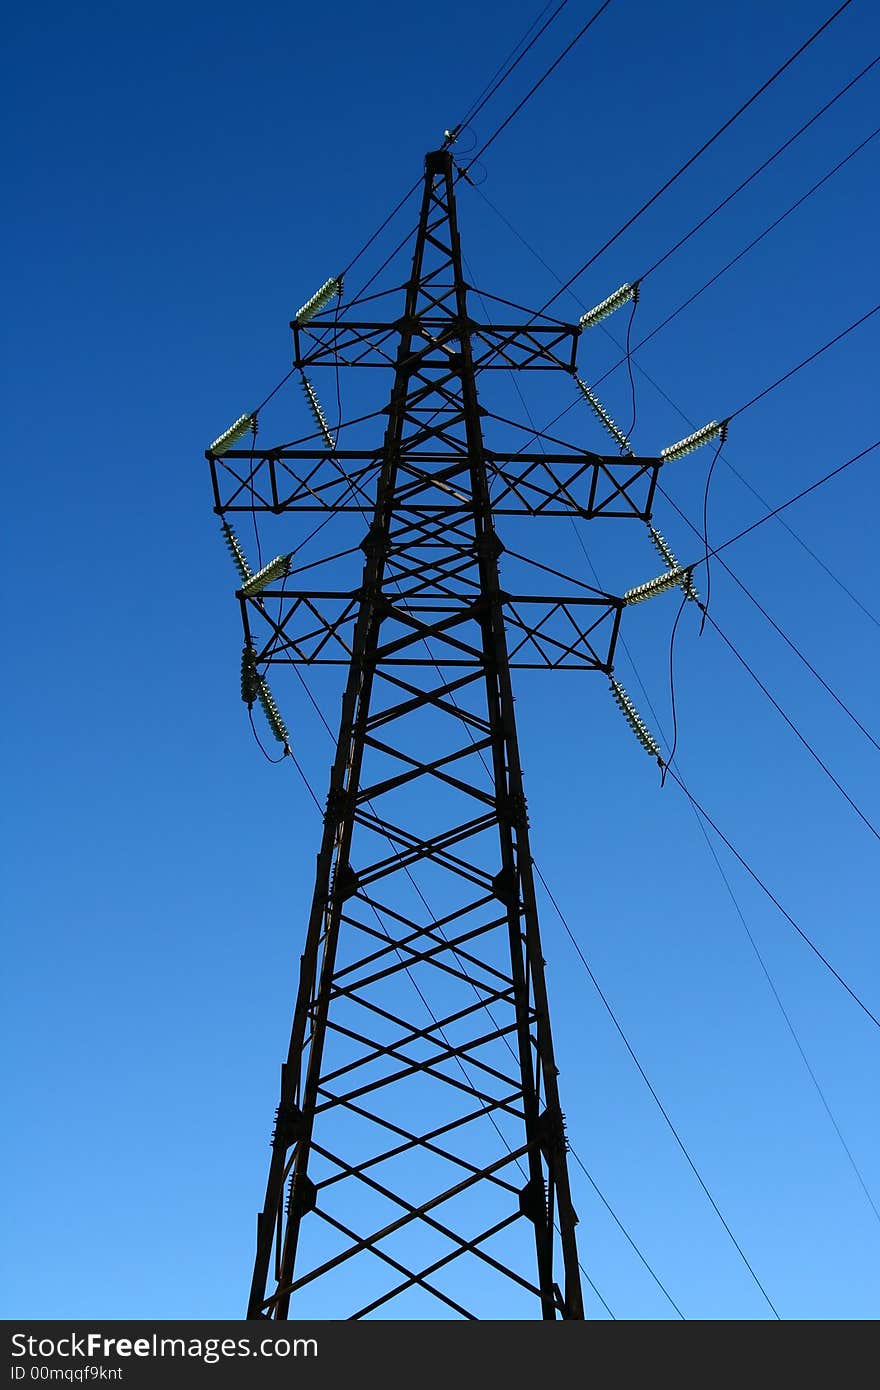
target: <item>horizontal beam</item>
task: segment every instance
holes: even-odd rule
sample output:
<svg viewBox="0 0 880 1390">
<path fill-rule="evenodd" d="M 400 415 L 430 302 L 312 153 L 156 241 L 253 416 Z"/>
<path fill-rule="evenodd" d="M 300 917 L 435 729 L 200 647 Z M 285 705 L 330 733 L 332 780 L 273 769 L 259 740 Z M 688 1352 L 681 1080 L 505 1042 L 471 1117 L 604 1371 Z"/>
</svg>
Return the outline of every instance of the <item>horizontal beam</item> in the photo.
<svg viewBox="0 0 880 1390">
<path fill-rule="evenodd" d="M 575 325 L 525 322 L 485 325 L 469 318 L 465 323 L 448 315 L 425 315 L 389 322 L 311 320 L 307 326 L 291 321 L 294 338 L 294 363 L 295 367 L 339 366 L 406 369 L 417 370 L 423 367 L 448 367 L 459 352 L 463 337 L 469 338 L 475 370 L 575 370 L 579 330 Z M 404 331 L 415 343 L 409 355 L 399 359 L 396 348 Z"/>
<path fill-rule="evenodd" d="M 514 453 L 484 451 L 495 515 L 604 517 L 650 519 L 661 461 L 651 456 L 606 456 L 588 452 Z M 216 513 L 221 516 L 241 512 L 290 513 L 363 512 L 372 502 L 372 493 L 381 463 L 381 452 L 353 450 L 305 450 L 280 447 L 255 454 L 247 450 L 231 450 L 219 459 L 209 454 Z M 407 515 L 470 515 L 469 500 L 439 501 L 439 493 L 450 491 L 450 480 L 460 466 L 463 478 L 471 463 L 464 452 L 459 456 L 430 451 L 408 453 L 403 449 L 398 460 L 398 477 L 404 480 L 394 511 Z"/>
</svg>

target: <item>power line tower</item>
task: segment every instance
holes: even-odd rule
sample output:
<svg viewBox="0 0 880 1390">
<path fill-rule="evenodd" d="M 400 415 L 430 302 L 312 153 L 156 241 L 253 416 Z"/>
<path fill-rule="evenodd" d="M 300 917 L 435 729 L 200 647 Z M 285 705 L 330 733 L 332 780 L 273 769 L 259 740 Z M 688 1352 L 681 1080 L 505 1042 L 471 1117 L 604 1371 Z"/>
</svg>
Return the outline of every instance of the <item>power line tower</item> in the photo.
<svg viewBox="0 0 880 1390">
<path fill-rule="evenodd" d="M 320 311 L 331 296 L 320 292 L 294 321 L 295 361 L 320 428 L 306 449 L 256 447 L 236 449 L 233 429 L 209 450 L 215 502 L 242 575 L 243 698 L 261 702 L 280 742 L 288 738 L 264 679 L 270 666 L 344 665 L 348 669 L 287 1058 L 283 1066 L 266 1195 L 260 1215 L 248 1317 L 328 1316 L 584 1318 L 579 1265 L 540 937 L 511 680 L 513 668 L 611 670 L 623 599 L 582 586 L 575 594 L 512 594 L 501 587 L 498 515 L 649 517 L 659 460 L 583 453 L 500 452 L 485 442 L 476 375 L 490 369 L 574 371 L 579 328 L 546 317 L 492 326 L 471 318 L 457 227 L 452 156 L 442 149 L 427 155 L 420 215 L 402 317 L 380 324 Z M 344 590 L 296 588 L 296 556 L 283 556 L 252 575 L 228 523 L 236 512 L 367 514 L 360 583 Z M 342 449 L 331 434 L 304 369 L 341 364 L 394 370 L 383 440 L 366 449 Z"/>
</svg>

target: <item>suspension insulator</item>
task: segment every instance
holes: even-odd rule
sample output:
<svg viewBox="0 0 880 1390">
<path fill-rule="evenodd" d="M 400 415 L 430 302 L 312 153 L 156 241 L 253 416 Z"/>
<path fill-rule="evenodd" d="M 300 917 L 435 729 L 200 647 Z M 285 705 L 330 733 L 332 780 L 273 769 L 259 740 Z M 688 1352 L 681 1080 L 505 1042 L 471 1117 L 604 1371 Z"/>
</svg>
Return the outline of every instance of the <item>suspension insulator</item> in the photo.
<svg viewBox="0 0 880 1390">
<path fill-rule="evenodd" d="M 252 576 L 252 572 L 236 535 L 229 523 L 224 520 L 221 523 L 221 530 L 226 544 L 235 565 L 243 582 L 250 580 Z"/>
<path fill-rule="evenodd" d="M 262 708 L 271 732 L 277 741 L 286 747 L 289 743 L 289 735 L 270 690 L 264 678 L 259 675 L 258 680 L 257 698 Z"/>
<path fill-rule="evenodd" d="M 669 570 L 680 567 L 677 558 L 663 535 L 649 523 L 648 528 L 650 539 Z"/>
<path fill-rule="evenodd" d="M 658 743 L 642 720 L 625 690 L 615 678 L 610 676 L 610 686 L 613 697 L 641 745 L 649 754 L 662 764 L 661 752 Z"/>
<path fill-rule="evenodd" d="M 305 324 L 317 314 L 335 297 L 341 297 L 343 285 L 343 276 L 329 278 L 300 308 L 295 316 L 295 322 L 301 325 Z"/>
<path fill-rule="evenodd" d="M 212 443 L 208 452 L 216 457 L 221 456 L 250 430 L 256 435 L 257 423 L 256 415 L 242 415 L 222 434 Z"/>
<path fill-rule="evenodd" d="M 597 325 L 629 301 L 638 301 L 638 285 L 628 283 L 621 286 L 604 300 L 582 315 L 577 324 L 581 331 Z"/>
<path fill-rule="evenodd" d="M 260 678 L 257 669 L 257 653 L 252 647 L 245 645 L 242 652 L 241 663 L 241 699 L 250 708 L 259 697 Z"/>
<path fill-rule="evenodd" d="M 632 450 L 629 441 L 610 416 L 589 386 L 579 378 L 575 377 L 577 384 L 588 404 L 604 427 L 617 443 L 622 453 L 631 454 Z"/>
<path fill-rule="evenodd" d="M 323 436 L 328 448 L 332 450 L 335 446 L 335 442 L 330 431 L 329 426 L 314 389 L 307 377 L 303 374 L 300 380 L 309 406 L 319 430 Z"/>
<path fill-rule="evenodd" d="M 648 524 L 648 531 L 651 540 L 666 565 L 670 569 L 681 569 L 679 563 L 664 536 L 650 524 Z M 681 584 L 683 590 L 691 601 L 699 602 L 699 594 L 693 582 L 691 566 L 683 569 L 683 576 Z"/>
</svg>

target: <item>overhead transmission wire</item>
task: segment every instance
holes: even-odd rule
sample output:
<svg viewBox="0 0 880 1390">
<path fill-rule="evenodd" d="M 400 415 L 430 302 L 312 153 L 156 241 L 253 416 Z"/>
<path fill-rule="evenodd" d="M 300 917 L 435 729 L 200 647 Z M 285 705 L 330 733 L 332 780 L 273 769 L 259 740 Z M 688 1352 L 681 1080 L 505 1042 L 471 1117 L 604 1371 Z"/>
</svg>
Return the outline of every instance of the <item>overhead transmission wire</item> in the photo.
<svg viewBox="0 0 880 1390">
<path fill-rule="evenodd" d="M 832 686 L 812 664 L 795 641 L 786 633 L 748 587 L 721 557 L 719 552 L 765 521 L 771 519 L 768 515 L 726 542 L 708 552 L 710 558 L 717 557 L 724 570 L 813 676 L 879 753 L 880 742 L 861 721 Z M 668 503 L 695 535 L 699 536 L 699 530 L 661 485 L 658 489 Z M 842 469 L 880 445 L 880 441 L 839 467 Z M 821 484 L 816 483 L 797 496 L 802 496 Z M 689 568 L 695 569 L 698 565 L 707 563 L 704 557 Z M 840 470 L 836 470 L 821 481 L 826 481 Z M 783 505 L 790 505 L 796 498 Z"/>
<path fill-rule="evenodd" d="M 736 197 L 742 192 L 825 114 L 880 63 L 880 55 L 877 55 L 818 109 L 788 137 L 742 181 L 647 268 L 638 278 L 640 283 L 662 266 Z"/>
<path fill-rule="evenodd" d="M 457 133 L 468 127 L 509 77 L 569 1 L 562 0 L 538 31 L 529 39 L 531 31 L 544 15 L 549 5 L 545 7 L 510 54 L 459 123 L 448 132 L 444 145 L 453 143 Z M 348 308 L 363 302 L 366 292 L 411 239 L 417 228 L 412 226 L 348 303 Z M 371 239 L 371 243 L 422 184 L 421 175 Z M 352 267 L 367 248 L 366 245 L 350 263 L 348 269 Z M 513 62 L 509 62 L 528 38 L 529 40 Z"/>
<path fill-rule="evenodd" d="M 847 469 L 880 447 L 880 438 L 823 476 L 777 506 L 720 544 L 710 550 L 710 556 L 716 556 L 770 520 L 777 519 L 779 514 L 826 484 Z M 664 491 L 664 493 L 671 505 L 676 506 Z"/>
<path fill-rule="evenodd" d="M 671 323 L 734 266 L 799 208 L 880 134 L 880 124 L 836 163 L 815 183 L 782 213 L 768 224 L 740 250 L 638 342 L 632 352 L 638 351 Z M 596 380 L 597 386 L 610 377 L 627 359 L 623 357 Z"/>
<path fill-rule="evenodd" d="M 722 424 L 726 427 L 735 419 L 743 414 L 820 357 L 826 352 L 843 340 L 850 334 L 867 322 L 880 311 L 880 301 L 870 309 L 789 369 L 731 413 L 725 416 Z M 795 498 L 791 500 L 783 506 L 791 505 L 791 501 L 798 500 L 847 466 L 875 448 L 876 443 L 850 460 L 818 483 L 804 490 Z M 538 433 L 543 438 L 549 425 Z M 659 490 L 669 500 L 668 495 L 661 486 Z M 782 508 L 773 510 L 772 515 L 776 515 Z M 718 552 L 708 551 L 707 558 Z M 769 515 L 761 520 L 771 519 Z M 755 529 L 754 525 L 748 529 Z M 556 423 L 552 420 L 549 424 Z"/>
<path fill-rule="evenodd" d="M 532 30 L 546 11 L 547 5 L 529 27 L 523 37 L 496 71 L 487 86 L 468 110 L 456 129 L 463 128 L 478 115 L 509 77 L 537 41 L 569 1 L 562 0 L 535 35 L 529 38 Z M 348 274 L 423 183 L 421 174 L 396 204 L 380 225 L 363 244 L 342 270 L 341 276 Z M 511 61 L 524 42 L 526 47 Z M 363 294 L 363 289 L 358 293 Z"/>
<path fill-rule="evenodd" d="M 876 1218 L 880 1223 L 880 1212 L 865 1181 L 863 1174 L 848 1144 L 824 1090 L 812 1066 L 793 1022 L 784 1004 L 741 908 L 699 813 L 692 803 L 691 808 L 739 919 L 788 1030 L 830 1122 L 844 1151 L 846 1157 L 863 1192 Z"/>
<path fill-rule="evenodd" d="M 550 6 L 546 5 L 505 59 L 478 97 L 470 106 L 462 119 L 452 130 L 459 131 L 467 127 L 484 108 L 564 8 L 569 0 L 561 0 L 549 17 L 533 35 L 532 31 Z M 380 225 L 347 264 L 342 273 L 347 274 L 421 186 L 423 181 L 421 174 L 407 191 Z M 372 284 L 412 235 L 411 230 L 404 239 L 390 254 L 379 269 L 359 290 L 354 303 L 362 299 L 365 289 Z"/>
<path fill-rule="evenodd" d="M 673 767 L 667 764 L 667 772 L 677 783 L 738 860 L 742 866 L 817 957 L 876 1026 L 880 1029 L 880 1020 L 824 955 L 819 948 L 785 908 L 755 871 L 720 829 L 705 809 L 692 795 Z M 533 562 L 539 567 L 577 584 L 588 588 L 572 575 Z M 508 551 L 517 558 L 528 560 L 527 557 Z"/>
<path fill-rule="evenodd" d="M 586 34 L 612 2 L 612 0 L 604 0 L 601 4 L 526 94 L 496 128 L 490 136 L 470 158 L 468 169 L 477 161 L 536 93 L 574 47 Z M 467 177 L 467 169 L 463 175 Z"/>
<path fill-rule="evenodd" d="M 771 519 L 775 519 L 788 534 L 875 626 L 880 627 L 880 620 L 807 543 L 799 532 L 782 519 L 781 512 L 833 479 L 840 473 L 869 454 L 880 445 L 878 441 L 870 445 L 775 508 L 750 481 L 722 452 L 719 457 L 728 470 L 765 508 L 765 514 L 722 545 L 710 550 L 710 557 Z M 697 428 L 696 423 L 668 394 L 641 364 L 634 361 L 635 367 L 693 431 Z"/>
<path fill-rule="evenodd" d="M 537 311 L 535 317 L 541 315 L 608 249 L 696 163 L 701 157 L 778 79 L 828 28 L 849 6 L 854 0 L 844 0 L 828 18 L 742 103 L 655 192 L 589 257 Z"/>
<path fill-rule="evenodd" d="M 627 341 L 627 351 L 614 366 L 597 378 L 595 385 L 600 385 L 626 361 L 631 377 L 633 365 L 693 430 L 696 424 L 634 357 L 634 353 L 689 305 L 803 202 L 880 132 L 878 127 L 781 216 L 776 219 L 659 325 L 632 349 Z M 835 584 L 879 628 L 880 620 L 807 543 L 799 533 L 780 517 L 778 522 Z M 551 275 L 562 285 L 562 280 L 558 273 L 481 189 L 477 188 L 479 195 L 511 232 Z M 722 452 L 719 457 L 726 467 L 767 510 L 768 517 L 777 516 L 783 508 L 772 508 L 767 500 Z M 536 438 L 581 403 L 579 397 L 564 408 L 540 431 L 532 426 Z M 622 346 L 603 323 L 599 327 L 618 346 Z M 583 308 L 587 307 L 582 298 L 572 289 L 567 290 Z M 791 500 L 797 500 L 811 488 Z"/>
<path fill-rule="evenodd" d="M 565 291 L 570 290 L 575 281 L 679 179 L 734 123 L 820 36 L 853 1 L 845 0 L 789 57 L 690 157 L 585 263 L 567 280 L 562 282 L 557 290 L 532 317 L 539 318 Z M 787 145 L 795 139 L 872 67 L 873 63 L 859 74 L 824 107 L 811 118 L 804 127 L 793 135 Z M 746 180 L 743 187 L 782 152 L 783 146 Z M 509 121 L 505 121 L 477 154 L 482 154 L 488 145 Z M 703 225 L 721 208 L 722 204 L 704 219 Z M 683 240 L 681 244 L 699 228 L 695 227 Z M 655 263 L 651 270 L 655 269 L 663 261 Z M 733 197 L 741 188 L 734 191 Z"/>
<path fill-rule="evenodd" d="M 880 1221 L 880 1215 L 858 1163 L 842 1132 L 841 1127 L 820 1082 L 813 1069 L 799 1035 L 785 1006 L 768 967 L 749 926 L 736 895 L 724 869 L 701 816 L 695 805 L 691 801 L 691 811 L 704 841 L 718 872 L 728 896 L 735 910 L 758 962 L 783 1019 L 808 1073 L 813 1085 L 841 1145 L 858 1182 L 875 1215 Z M 670 744 L 659 716 L 639 671 L 633 655 L 628 647 L 626 639 L 621 633 L 619 640 L 646 704 L 655 725 L 669 749 Z M 597 588 L 602 589 L 602 582 L 585 544 L 579 529 L 571 516 L 571 524 Z M 671 750 L 667 755 L 666 763 L 674 762 L 674 741 Z M 692 531 L 697 529 L 688 521 Z M 766 517 L 761 520 L 770 520 Z M 682 516 L 686 522 L 687 517 Z"/>
<path fill-rule="evenodd" d="M 725 417 L 728 423 L 733 421 L 817 359 L 880 311 L 880 301 L 869 310 L 764 388 L 758 392 L 742 405 Z"/>
<path fill-rule="evenodd" d="M 839 1140 L 850 1165 L 875 1215 L 880 1221 L 880 1215 L 857 1162 L 847 1142 L 827 1097 L 809 1060 L 805 1049 L 747 921 L 744 913 L 699 812 L 692 802 L 691 810 L 727 893 L 745 932 L 752 949 L 818 1096 Z M 620 634 L 619 641 L 659 734 L 669 749 L 670 742 L 624 636 Z M 601 589 L 603 585 L 573 517 L 570 521 L 596 585 Z M 670 765 L 674 758 L 674 745 L 665 759 Z"/>
<path fill-rule="evenodd" d="M 625 363 L 630 363 L 632 356 L 664 329 L 720 278 L 774 230 L 880 134 L 879 125 L 835 164 L 815 183 L 781 214 L 772 221 L 673 311 L 635 344 L 633 348 L 597 378 L 593 385 L 600 385 Z M 757 167 L 750 176 L 661 256 L 648 271 L 643 272 L 632 284 L 641 286 L 647 276 L 664 263 L 670 256 L 719 211 L 801 133 L 863 76 L 880 61 L 879 55 L 867 68 L 843 88 L 767 160 Z M 560 285 L 560 294 L 565 290 L 584 308 L 585 303 L 511 221 L 481 189 L 477 188 L 478 194 L 514 235 Z M 563 409 L 549 424 L 555 423 L 578 405 L 579 397 Z M 613 341 L 617 341 L 604 325 L 600 325 Z M 640 368 L 648 380 L 652 379 Z"/>
<path fill-rule="evenodd" d="M 837 163 L 816 183 L 781 215 L 775 219 L 670 315 L 658 325 L 632 349 L 630 340 L 633 318 L 631 314 L 627 332 L 626 351 L 616 364 L 601 375 L 593 385 L 599 385 L 626 361 L 634 401 L 633 354 L 679 314 L 803 203 L 880 133 L 879 126 Z M 865 67 L 821 107 L 766 159 L 729 195 L 684 235 L 634 283 L 639 284 L 712 217 L 771 163 L 880 61 L 880 56 Z M 791 526 L 780 519 L 780 523 L 814 561 L 875 625 L 880 626 L 880 621 Z M 484 192 L 474 184 L 483 200 L 512 233 L 561 286 L 563 282 L 558 273 Z M 636 363 L 638 370 L 692 428 L 696 425 L 641 365 Z M 723 463 L 769 511 L 770 505 L 757 489 L 721 454 Z M 578 404 L 576 400 L 559 412 L 549 424 L 554 424 Z M 583 308 L 587 305 L 570 286 L 568 291 Z M 601 328 L 611 340 L 618 342 L 602 323 Z"/>
<path fill-rule="evenodd" d="M 676 730 L 664 771 L 669 770 L 687 797 L 735 909 L 788 1029 L 856 1178 L 876 1218 L 880 1221 L 880 1214 L 857 1162 L 845 1138 L 824 1091 L 811 1065 L 799 1036 L 781 998 L 705 828 L 703 816 L 747 871 L 759 885 L 851 995 L 852 990 L 797 925 L 691 794 L 681 778 L 672 770 L 677 734 Z M 662 726 L 629 651 L 624 641 L 623 646 L 658 728 L 662 732 Z M 584 548 L 584 552 L 597 584 L 602 584 Z M 683 601 L 676 618 L 676 626 L 684 605 Z M 866 1008 L 857 996 L 853 995 L 861 1007 Z M 579 531 L 575 528 L 578 538 L 583 546 Z M 670 666 L 672 658 L 672 642 L 670 648 Z M 675 716 L 673 692 L 673 721 Z"/>
<path fill-rule="evenodd" d="M 766 980 L 813 1084 L 858 1182 L 879 1222 L 880 1215 L 860 1168 L 845 1138 L 824 1091 L 810 1063 L 797 1031 L 788 1013 L 709 837 L 697 805 L 679 781 L 688 796 L 697 822 Z M 686 594 L 682 599 L 673 625 L 669 654 L 671 707 L 673 723 L 673 735 L 668 754 L 664 760 L 663 779 L 671 768 L 675 757 L 678 735 L 672 663 L 676 630 L 687 601 Z M 663 733 L 662 726 L 624 638 L 620 638 L 622 645 L 659 732 Z M 574 518 L 569 518 L 596 584 L 601 588 L 601 581 L 589 556 Z M 688 521 L 690 528 L 696 532 L 696 528 Z"/>
<path fill-rule="evenodd" d="M 608 240 L 567 280 L 561 283 L 559 287 L 533 315 L 532 321 L 541 315 L 559 298 L 562 293 L 570 289 L 577 279 L 639 218 L 712 146 L 715 142 L 816 40 L 853 1 L 845 0 L 789 57 L 697 150 Z M 871 65 L 848 85 L 851 86 L 870 70 Z M 823 112 L 819 111 L 811 120 L 808 125 Z M 482 153 L 487 146 L 483 146 L 478 153 Z M 834 99 L 843 95 L 843 89 Z M 500 133 L 505 121 L 496 133 Z M 797 139 L 798 131 L 791 139 Z M 769 162 L 777 156 L 773 155 Z"/>
<path fill-rule="evenodd" d="M 876 840 L 880 841 L 880 832 L 874 824 L 850 795 L 791 717 L 776 699 L 743 655 L 712 616 L 707 612 L 706 619 L 724 643 L 750 676 L 752 680 L 770 702 L 804 748 L 833 784 Z"/>
<path fill-rule="evenodd" d="M 772 892 L 692 793 L 673 767 L 669 767 L 669 775 L 679 786 L 687 798 L 710 826 L 757 885 L 794 929 L 805 943 L 874 1025 L 880 1029 L 880 1020 L 832 964 Z"/>
<path fill-rule="evenodd" d="M 602 1003 L 685 1159 L 751 1277 L 777 1320 L 781 1320 L 780 1315 L 725 1218 L 689 1152 L 676 1127 L 641 1063 L 613 1009 L 590 966 L 559 904 L 537 864 L 533 862 L 533 867 Z"/>
<path fill-rule="evenodd" d="M 476 118 L 499 89 L 508 79 L 552 23 L 566 6 L 569 0 L 560 0 L 549 17 L 533 36 L 532 32 L 550 8 L 550 3 L 546 4 L 496 71 L 458 125 L 451 130 L 447 137 L 447 143 L 452 143 L 457 133 L 470 125 Z"/>
</svg>

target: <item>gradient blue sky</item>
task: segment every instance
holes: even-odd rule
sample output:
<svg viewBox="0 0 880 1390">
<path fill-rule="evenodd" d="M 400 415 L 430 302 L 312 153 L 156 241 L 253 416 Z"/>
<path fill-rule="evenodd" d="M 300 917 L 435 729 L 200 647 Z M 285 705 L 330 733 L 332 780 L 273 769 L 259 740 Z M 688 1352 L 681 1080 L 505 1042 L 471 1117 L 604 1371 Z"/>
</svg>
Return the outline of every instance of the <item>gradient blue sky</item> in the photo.
<svg viewBox="0 0 880 1390">
<path fill-rule="evenodd" d="M 270 768 L 255 749 L 238 696 L 239 620 L 212 507 L 204 447 L 288 369 L 290 315 L 375 227 L 534 16 L 534 3 L 334 5 L 158 3 L 21 8 L 8 19 L 6 195 L 6 716 L 4 720 L 7 1130 L 0 1166 L 6 1203 L 2 1311 L 6 1317 L 237 1317 L 243 1312 L 319 827 L 315 811 L 290 767 Z M 530 676 L 518 683 L 520 728 L 536 858 L 715 1197 L 784 1318 L 868 1318 L 880 1312 L 880 1231 L 776 1006 L 691 809 L 673 784 L 663 790 L 597 678 Z M 828 14 L 830 0 L 714 5 L 617 0 L 487 155 L 484 191 L 566 278 Z M 843 975 L 878 1006 L 877 843 L 710 630 L 699 640 L 690 610 L 676 646 L 680 768 L 693 790 Z M 649 454 L 713 416 L 723 417 L 876 302 L 877 141 L 640 353 L 639 394 L 636 448 Z M 547 903 L 542 924 L 564 1103 L 573 1144 L 688 1318 L 761 1318 L 768 1312 L 664 1126 Z M 869 618 L 783 528 L 772 521 L 724 556 L 877 738 L 877 454 L 785 514 L 804 541 L 875 616 Z M 588 304 L 639 273 L 880 49 L 880 15 L 860 0 L 575 287 Z M 879 1036 L 722 847 L 719 859 L 866 1183 L 880 1205 Z M 725 456 L 774 506 L 875 439 L 877 318 L 734 424 Z M 880 79 L 874 72 L 646 284 L 634 335 L 642 336 L 874 128 Z M 878 755 L 716 566 L 713 613 L 868 816 L 879 821 Z M 582 1260 L 618 1318 L 664 1318 L 671 1311 L 576 1169 Z M 556 285 L 472 189 L 460 191 L 460 221 L 473 277 L 489 291 L 538 307 Z M 629 613 L 625 636 L 665 729 L 672 598 Z M 482 140 L 583 21 L 591 6 L 573 2 L 477 124 Z M 284 710 L 301 761 L 323 796 L 331 747 L 305 700 L 292 694 Z M 712 534 L 721 540 L 761 514 L 761 504 L 721 465 L 712 484 Z M 584 536 L 604 581 L 618 590 L 655 572 L 622 564 L 616 528 L 591 524 Z M 704 450 L 667 476 L 674 500 L 696 519 L 708 462 Z M 282 439 L 306 432 L 300 395 L 279 396 L 273 420 Z M 685 559 L 698 553 L 683 524 L 662 501 L 655 520 Z M 587 376 L 616 361 L 614 343 L 600 335 L 580 357 Z M 586 413 L 571 412 L 566 437 L 604 447 Z M 611 411 L 626 415 L 627 387 L 620 372 L 606 386 Z M 369 273 L 406 228 L 401 220 L 360 266 Z M 639 687 L 622 654 L 618 673 L 651 724 Z M 315 684 L 334 723 L 338 680 Z M 571 571 L 590 580 L 571 536 Z M 530 383 L 537 419 L 553 408 Z"/>
</svg>

